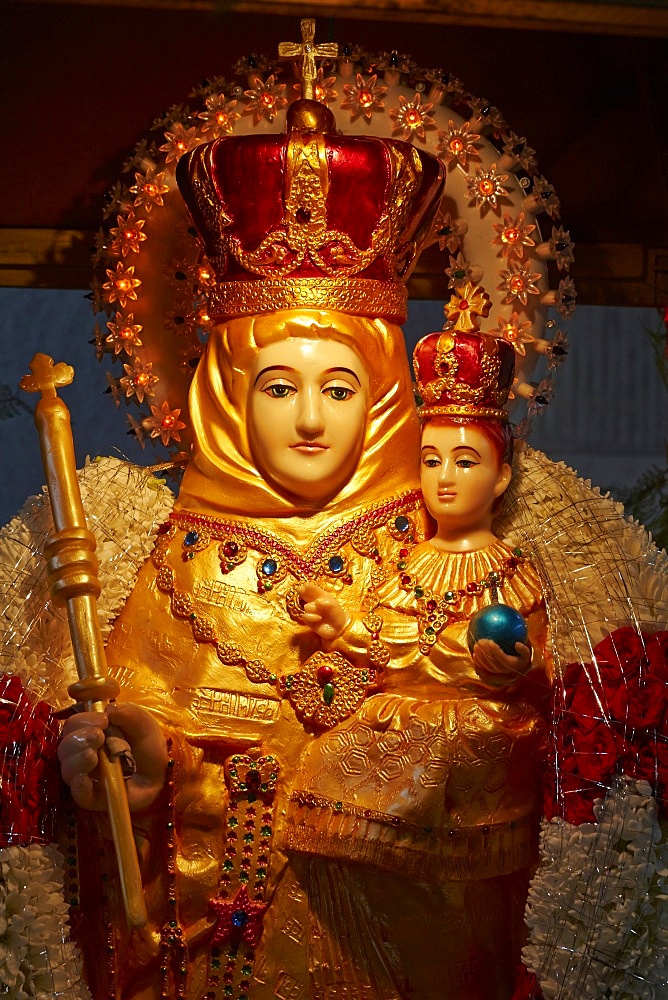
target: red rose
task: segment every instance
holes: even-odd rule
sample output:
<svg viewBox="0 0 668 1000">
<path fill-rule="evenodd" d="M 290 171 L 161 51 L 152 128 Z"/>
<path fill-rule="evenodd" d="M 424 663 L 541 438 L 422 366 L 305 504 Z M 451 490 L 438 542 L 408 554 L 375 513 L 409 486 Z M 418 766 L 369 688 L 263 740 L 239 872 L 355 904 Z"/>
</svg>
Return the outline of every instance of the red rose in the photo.
<svg viewBox="0 0 668 1000">
<path fill-rule="evenodd" d="M 617 769 L 618 751 L 615 734 L 610 725 L 606 723 L 600 723 L 595 729 L 585 732 L 580 732 L 575 741 L 575 749 L 577 756 L 577 769 L 580 776 L 592 781 L 607 784 Z M 601 793 L 605 794 L 605 787 Z"/>
<path fill-rule="evenodd" d="M 627 722 L 630 727 L 640 730 L 653 730 L 661 725 L 666 713 L 666 682 L 648 668 L 643 673 L 640 677 L 629 685 Z"/>
<path fill-rule="evenodd" d="M 588 678 L 583 667 L 581 682 L 571 690 L 567 692 L 567 703 L 574 720 L 581 731 L 588 731 L 597 728 L 606 717 L 605 707 L 607 703 L 602 693 L 600 685 L 596 684 L 593 674 Z M 592 671 L 591 665 L 586 666 Z"/>
<path fill-rule="evenodd" d="M 604 665 L 621 669 L 627 678 L 638 673 L 641 664 L 645 656 L 645 646 L 644 637 L 634 627 L 626 626 L 615 630 L 597 644 L 593 651 L 593 657 L 600 668 Z"/>
<path fill-rule="evenodd" d="M 668 683 L 668 631 L 662 631 L 646 638 L 645 653 L 651 675 L 660 680 Z"/>
<path fill-rule="evenodd" d="M 575 825 L 587 822 L 594 822 L 595 818 L 593 810 L 594 801 L 602 796 L 603 792 L 596 784 L 589 782 L 577 775 L 559 773 L 556 777 L 556 795 L 555 800 L 556 808 L 553 815 L 558 814 L 566 821 Z"/>
</svg>

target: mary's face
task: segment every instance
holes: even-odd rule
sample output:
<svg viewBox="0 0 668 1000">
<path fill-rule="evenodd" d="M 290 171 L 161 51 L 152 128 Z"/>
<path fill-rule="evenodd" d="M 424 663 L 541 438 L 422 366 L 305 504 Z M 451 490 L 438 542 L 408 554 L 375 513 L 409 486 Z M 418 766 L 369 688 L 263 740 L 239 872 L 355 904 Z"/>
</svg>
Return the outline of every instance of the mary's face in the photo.
<svg viewBox="0 0 668 1000">
<path fill-rule="evenodd" d="M 369 403 L 369 379 L 365 367 L 351 348 L 337 341 L 300 338 L 289 338 L 260 349 L 252 369 L 248 410 L 249 436 L 253 458 L 264 477 L 281 492 L 299 500 L 318 501 L 333 495 L 348 481 L 357 466 L 365 435 Z"/>
</svg>

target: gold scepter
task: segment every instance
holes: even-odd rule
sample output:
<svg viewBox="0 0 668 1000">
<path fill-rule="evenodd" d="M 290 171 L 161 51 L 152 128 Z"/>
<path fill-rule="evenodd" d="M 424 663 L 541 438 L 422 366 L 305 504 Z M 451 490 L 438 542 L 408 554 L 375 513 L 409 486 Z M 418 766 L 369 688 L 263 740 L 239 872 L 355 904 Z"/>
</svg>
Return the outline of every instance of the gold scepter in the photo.
<svg viewBox="0 0 668 1000">
<path fill-rule="evenodd" d="M 97 574 L 96 539 L 87 526 L 77 477 L 69 410 L 56 393 L 56 387 L 69 385 L 74 379 L 74 368 L 61 362 L 55 365 L 49 356 L 38 352 L 29 364 L 33 374 L 21 378 L 20 387 L 29 392 L 41 392 L 41 397 L 36 404 L 34 420 L 38 430 L 43 464 L 46 476 L 55 531 L 44 547 L 50 591 L 54 602 L 67 608 L 68 622 L 79 681 L 69 686 L 68 692 L 73 699 L 85 703 L 87 711 L 103 711 L 106 702 L 117 697 L 120 689 L 116 680 L 108 676 L 106 660 L 97 611 L 97 599 L 101 589 Z M 118 758 L 112 759 L 103 748 L 99 754 L 99 771 L 106 798 L 126 915 L 130 928 L 140 928 L 146 924 L 147 917 L 140 872 L 121 764 Z"/>
</svg>

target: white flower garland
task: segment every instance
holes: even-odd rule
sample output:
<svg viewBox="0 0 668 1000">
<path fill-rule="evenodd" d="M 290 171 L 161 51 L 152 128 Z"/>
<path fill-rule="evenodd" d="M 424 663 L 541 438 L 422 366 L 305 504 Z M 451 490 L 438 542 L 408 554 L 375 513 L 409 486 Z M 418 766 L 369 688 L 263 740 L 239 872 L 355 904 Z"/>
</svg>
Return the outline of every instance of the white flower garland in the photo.
<svg viewBox="0 0 668 1000">
<path fill-rule="evenodd" d="M 0 850 L 0 994 L 8 1000 L 51 1000 L 56 997 L 65 1000 L 92 1000 L 83 979 L 80 954 L 69 939 L 68 906 L 64 898 L 63 857 L 54 845 L 32 845 L 26 847 L 14 846 Z"/>
<path fill-rule="evenodd" d="M 526 918 L 531 937 L 523 952 L 523 961 L 537 976 L 546 1000 L 599 1000 L 604 997 L 622 1000 L 667 1000 L 668 991 L 668 840 L 658 821 L 657 806 L 648 782 L 619 777 L 605 799 L 594 805 L 597 822 L 575 826 L 557 818 L 543 824 L 541 839 L 542 863 L 529 891 Z"/>
</svg>

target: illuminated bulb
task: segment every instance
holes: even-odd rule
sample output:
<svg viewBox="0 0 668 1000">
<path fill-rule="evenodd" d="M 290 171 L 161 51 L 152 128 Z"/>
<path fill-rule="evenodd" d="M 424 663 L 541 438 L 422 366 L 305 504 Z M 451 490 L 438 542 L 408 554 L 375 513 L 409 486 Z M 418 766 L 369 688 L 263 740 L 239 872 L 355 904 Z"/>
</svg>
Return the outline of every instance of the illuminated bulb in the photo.
<svg viewBox="0 0 668 1000">
<path fill-rule="evenodd" d="M 514 227 L 509 227 L 511 228 L 506 229 L 502 235 L 502 239 L 506 242 L 511 244 L 516 242 L 520 237 L 520 233 L 518 229 Z"/>
<path fill-rule="evenodd" d="M 421 119 L 419 112 L 415 111 L 408 111 L 405 116 L 405 119 L 408 124 L 413 126 L 420 123 Z"/>
<path fill-rule="evenodd" d="M 456 155 L 460 153 L 464 149 L 464 144 L 460 138 L 455 137 L 451 141 L 449 145 L 451 151 Z"/>
<path fill-rule="evenodd" d="M 175 421 L 175 418 L 167 414 L 162 420 L 161 425 L 163 428 L 167 428 L 172 427 Z"/>
<path fill-rule="evenodd" d="M 149 384 L 149 375 L 146 373 L 140 373 L 135 376 L 134 383 L 136 386 L 143 387 Z"/>
<path fill-rule="evenodd" d="M 260 99 L 262 104 L 267 108 L 271 108 L 274 104 L 274 99 L 272 95 L 268 93 L 263 93 Z"/>
<path fill-rule="evenodd" d="M 479 186 L 479 190 L 482 195 L 486 196 L 490 196 L 494 191 L 494 184 L 489 179 L 485 179 L 480 182 Z"/>
<path fill-rule="evenodd" d="M 119 291 L 127 291 L 132 288 L 132 284 L 129 279 L 124 278 L 116 281 L 116 286 Z"/>
<path fill-rule="evenodd" d="M 523 290 L 525 282 L 523 278 L 519 275 L 512 278 L 510 282 L 510 288 L 515 292 L 519 292 Z"/>
<path fill-rule="evenodd" d="M 134 335 L 132 327 L 126 326 L 119 331 L 118 335 L 120 339 L 124 340 L 128 340 L 133 339 Z"/>
<path fill-rule="evenodd" d="M 369 107 L 373 102 L 373 95 L 369 91 L 365 90 L 361 90 L 359 94 L 359 104 L 363 107 Z"/>
<path fill-rule="evenodd" d="M 157 186 L 150 182 L 144 185 L 144 191 L 152 198 L 157 192 Z"/>
</svg>

